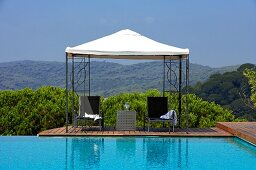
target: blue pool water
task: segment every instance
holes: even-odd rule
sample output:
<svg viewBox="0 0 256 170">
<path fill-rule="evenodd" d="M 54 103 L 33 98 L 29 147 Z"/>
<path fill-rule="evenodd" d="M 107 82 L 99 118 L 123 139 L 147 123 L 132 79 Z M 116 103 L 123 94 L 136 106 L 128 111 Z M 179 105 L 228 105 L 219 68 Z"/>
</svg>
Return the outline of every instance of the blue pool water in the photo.
<svg viewBox="0 0 256 170">
<path fill-rule="evenodd" d="M 256 147 L 243 141 L 238 138 L 209 138 L 161 137 L 93 137 L 74 138 L 29 137 L 0 137 L 0 169 L 6 170 L 11 169 L 75 169 L 111 169 L 109 170 L 121 169 L 125 170 L 130 169 L 183 169 L 195 170 L 202 169 L 233 169 L 256 169 Z"/>
</svg>

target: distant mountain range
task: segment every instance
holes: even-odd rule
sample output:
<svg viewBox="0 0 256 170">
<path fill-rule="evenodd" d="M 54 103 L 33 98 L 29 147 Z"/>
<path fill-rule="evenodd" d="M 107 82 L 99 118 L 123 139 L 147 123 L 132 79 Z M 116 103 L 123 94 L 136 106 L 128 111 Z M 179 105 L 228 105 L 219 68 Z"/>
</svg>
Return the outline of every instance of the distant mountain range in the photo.
<svg viewBox="0 0 256 170">
<path fill-rule="evenodd" d="M 122 92 L 139 91 L 145 91 L 152 88 L 162 89 L 163 69 L 163 63 L 159 61 L 153 62 L 148 62 L 130 65 L 123 65 L 115 63 L 93 61 L 91 64 L 91 90 L 92 94 L 107 96 Z M 28 87 L 35 89 L 41 86 L 46 85 L 65 87 L 65 62 L 36 61 L 27 61 L 20 61 L 0 63 L 0 90 L 6 90 L 11 89 L 13 90 Z M 215 73 L 222 73 L 236 70 L 240 65 L 223 67 L 217 68 L 213 68 L 196 64 L 190 64 L 190 85 L 194 85 L 197 81 L 205 82 L 209 77 L 209 76 Z"/>
</svg>

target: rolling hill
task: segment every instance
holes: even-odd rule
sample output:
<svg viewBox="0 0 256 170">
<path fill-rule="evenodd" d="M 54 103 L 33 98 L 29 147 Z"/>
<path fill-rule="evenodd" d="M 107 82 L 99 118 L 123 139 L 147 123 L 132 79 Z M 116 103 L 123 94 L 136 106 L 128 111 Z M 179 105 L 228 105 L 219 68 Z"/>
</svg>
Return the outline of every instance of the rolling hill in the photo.
<svg viewBox="0 0 256 170">
<path fill-rule="evenodd" d="M 148 62 L 130 65 L 122 65 L 117 63 L 93 61 L 91 64 L 91 92 L 94 94 L 106 96 L 122 92 L 139 91 L 143 91 L 152 88 L 162 89 L 162 83 L 163 63 L 158 61 L 154 62 Z M 27 61 L 20 61 L 0 63 L 0 90 L 6 90 L 11 89 L 13 90 L 28 87 L 35 89 L 41 86 L 46 85 L 65 87 L 65 62 L 36 61 Z M 190 64 L 190 85 L 194 85 L 199 81 L 204 82 L 214 73 L 222 73 L 235 70 L 240 66 L 230 66 L 218 68 L 213 68 L 196 64 Z"/>
</svg>

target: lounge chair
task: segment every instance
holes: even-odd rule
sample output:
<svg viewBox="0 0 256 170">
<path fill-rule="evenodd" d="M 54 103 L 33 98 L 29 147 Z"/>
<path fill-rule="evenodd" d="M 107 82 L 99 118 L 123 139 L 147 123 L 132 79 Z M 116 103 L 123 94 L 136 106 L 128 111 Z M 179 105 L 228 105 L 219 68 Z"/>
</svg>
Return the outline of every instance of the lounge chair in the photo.
<svg viewBox="0 0 256 170">
<path fill-rule="evenodd" d="M 77 127 L 77 124 L 79 120 L 91 120 L 98 121 L 99 123 L 100 130 L 102 129 L 103 125 L 103 115 L 100 115 L 100 96 L 80 96 L 79 99 L 79 111 L 78 116 L 75 117 L 74 123 L 74 127 Z"/>
<path fill-rule="evenodd" d="M 169 133 L 170 131 L 171 123 L 173 126 L 173 133 L 174 131 L 174 127 L 175 123 L 173 118 L 174 114 L 165 119 L 161 118 L 160 117 L 167 114 L 168 112 L 168 98 L 166 97 L 148 97 L 147 100 L 148 118 L 147 116 L 148 126 L 148 132 L 149 130 L 151 121 L 152 122 L 168 122 L 169 128 Z"/>
</svg>

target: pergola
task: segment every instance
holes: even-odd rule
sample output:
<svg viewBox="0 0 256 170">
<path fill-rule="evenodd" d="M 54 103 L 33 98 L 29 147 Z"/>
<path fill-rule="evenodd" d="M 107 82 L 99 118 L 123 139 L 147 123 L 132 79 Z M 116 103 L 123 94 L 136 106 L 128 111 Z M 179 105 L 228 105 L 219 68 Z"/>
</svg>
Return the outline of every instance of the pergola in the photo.
<svg viewBox="0 0 256 170">
<path fill-rule="evenodd" d="M 91 88 L 90 67 L 91 58 L 123 59 L 140 60 L 163 60 L 163 96 L 166 91 L 170 92 L 178 91 L 178 124 L 180 128 L 181 122 L 182 94 L 186 94 L 186 128 L 188 128 L 188 100 L 187 93 L 188 95 L 189 72 L 189 49 L 183 49 L 157 42 L 133 31 L 126 29 L 104 37 L 73 47 L 67 47 L 65 51 L 66 53 L 66 132 L 68 132 L 68 90 L 72 89 L 72 113 L 75 117 L 74 104 L 74 93 L 76 92 L 85 95 L 90 95 Z M 71 71 L 69 74 L 69 64 L 70 59 L 72 63 L 71 67 Z"/>
</svg>

